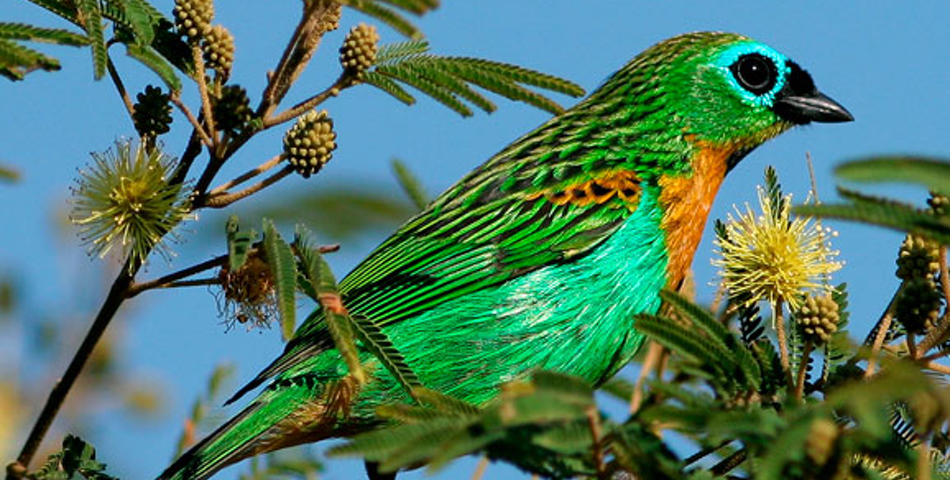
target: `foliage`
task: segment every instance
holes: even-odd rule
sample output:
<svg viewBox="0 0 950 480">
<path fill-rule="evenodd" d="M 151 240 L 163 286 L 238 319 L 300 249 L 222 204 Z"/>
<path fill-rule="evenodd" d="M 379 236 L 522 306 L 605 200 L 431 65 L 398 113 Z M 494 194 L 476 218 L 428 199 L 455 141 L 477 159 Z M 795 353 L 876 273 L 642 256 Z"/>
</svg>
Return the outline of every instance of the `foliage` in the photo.
<svg viewBox="0 0 950 480">
<path fill-rule="evenodd" d="M 513 100 L 521 101 L 556 114 L 564 111 L 557 103 L 522 86 L 533 86 L 577 97 L 585 93 L 578 85 L 556 77 L 518 66 L 486 60 L 462 57 L 440 57 L 428 53 L 429 45 L 426 41 L 419 40 L 386 45 L 379 49 L 376 66 L 365 74 L 364 80 L 410 106 L 416 99 L 396 82 L 400 82 L 412 87 L 429 96 L 463 116 L 470 116 L 474 113 L 466 102 L 488 113 L 495 111 L 497 107 L 489 100 L 470 86 L 477 86 Z"/>
<path fill-rule="evenodd" d="M 96 461 L 96 450 L 89 444 L 78 437 L 68 434 L 63 441 L 61 450 L 50 455 L 44 465 L 37 471 L 29 476 L 36 480 L 68 480 L 80 477 L 90 480 L 115 480 L 115 477 L 105 473 L 106 464 Z"/>
</svg>

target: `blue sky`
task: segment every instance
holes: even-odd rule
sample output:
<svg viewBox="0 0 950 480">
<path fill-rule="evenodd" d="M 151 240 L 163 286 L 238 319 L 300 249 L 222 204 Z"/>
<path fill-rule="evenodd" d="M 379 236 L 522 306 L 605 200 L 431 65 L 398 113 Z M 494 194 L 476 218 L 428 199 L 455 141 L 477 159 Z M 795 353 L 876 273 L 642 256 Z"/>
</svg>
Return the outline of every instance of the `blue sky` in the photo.
<svg viewBox="0 0 950 480">
<path fill-rule="evenodd" d="M 775 165 L 786 188 L 800 203 L 808 190 L 805 151 L 813 156 L 822 201 L 835 199 L 832 167 L 842 161 L 878 153 L 912 153 L 946 157 L 950 69 L 946 49 L 950 42 L 950 4 L 936 0 L 913 2 L 730 2 L 686 1 L 650 2 L 538 0 L 445 0 L 445 5 L 419 22 L 437 53 L 481 57 L 523 65 L 571 79 L 589 91 L 636 54 L 656 42 L 684 31 L 731 30 L 767 42 L 810 71 L 820 89 L 847 107 L 857 119 L 853 124 L 808 126 L 786 134 L 750 154 L 726 180 L 710 218 L 724 218 L 734 205 L 752 202 L 765 165 Z M 0 201 L 6 233 L 0 240 L 0 271 L 18 275 L 24 283 L 25 304 L 64 318 L 77 343 L 106 287 L 72 231 L 53 220 L 64 211 L 76 169 L 90 161 L 88 152 L 106 150 L 116 138 L 135 134 L 109 81 L 93 82 L 88 50 L 43 48 L 63 61 L 63 72 L 33 74 L 23 83 L 0 82 L 0 164 L 16 167 L 24 175 L 21 183 L 0 185 Z M 261 334 L 235 329 L 225 334 L 217 316 L 214 298 L 203 287 L 186 292 L 153 292 L 129 302 L 113 326 L 124 333 L 120 356 L 128 373 L 162 386 L 167 404 L 162 422 L 138 421 L 115 415 L 115 402 L 104 395 L 102 412 L 86 423 L 102 456 L 121 477 L 152 478 L 167 464 L 182 419 L 216 363 L 225 360 L 237 364 L 235 384 L 250 378 L 282 349 L 276 331 Z M 269 197 L 355 180 L 380 188 L 397 189 L 387 164 L 394 155 L 405 160 L 433 195 L 549 116 L 544 112 L 498 99 L 499 112 L 464 119 L 426 99 L 409 109 L 370 87 L 361 86 L 326 104 L 337 124 L 339 150 L 324 172 L 308 181 L 294 178 L 262 194 Z M 880 313 L 896 287 L 894 258 L 902 236 L 876 228 L 831 222 L 840 235 L 834 242 L 847 264 L 834 278 L 850 285 L 853 331 L 861 336 Z M 297 15 L 300 2 L 218 2 L 216 18 L 236 35 L 237 59 L 233 79 L 253 93 L 263 88 L 265 70 L 272 68 Z M 336 50 L 346 30 L 362 18 L 347 10 L 340 30 L 327 36 L 317 58 L 287 99 L 288 104 L 320 90 L 337 75 Z M 49 363 L 35 364 L 20 343 L 7 340 L 0 355 L 0 375 L 21 374 L 21 381 L 48 383 L 63 370 L 71 350 Z M 176 247 L 180 254 L 173 266 L 185 266 L 221 252 L 224 244 L 200 233 L 224 228 L 221 215 L 204 215 L 184 230 L 194 240 Z M 222 174 L 222 180 L 259 163 L 279 151 L 281 128 L 250 143 Z M 347 271 L 389 232 L 379 231 L 344 245 L 330 260 L 339 275 Z M 19 0 L 0 5 L 0 21 L 21 21 L 50 26 L 65 26 L 40 8 Z M 708 227 L 694 264 L 700 300 L 712 298 L 711 233 Z M 112 52 L 130 90 L 158 80 L 115 48 Z M 332 460 L 324 479 L 358 478 L 359 463 Z M 165 142 L 171 152 L 180 152 L 186 130 L 180 117 Z M 462 460 L 439 478 L 469 476 L 474 462 Z M 887 187 L 874 190 L 922 201 L 923 192 Z M 507 468 L 493 465 L 487 473 L 493 478 L 528 478 Z M 170 269 L 158 259 L 142 277 L 151 278 Z M 383 43 L 402 39 L 383 28 Z M 237 467 L 215 478 L 233 478 L 244 467 Z M 161 0 L 156 5 L 168 14 L 173 2 Z"/>
</svg>

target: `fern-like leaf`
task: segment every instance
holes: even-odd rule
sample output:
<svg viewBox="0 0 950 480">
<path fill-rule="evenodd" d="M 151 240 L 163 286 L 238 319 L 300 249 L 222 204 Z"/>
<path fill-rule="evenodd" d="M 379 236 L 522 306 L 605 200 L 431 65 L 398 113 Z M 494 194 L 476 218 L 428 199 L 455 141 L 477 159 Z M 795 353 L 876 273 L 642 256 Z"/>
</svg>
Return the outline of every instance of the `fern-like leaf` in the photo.
<svg viewBox="0 0 950 480">
<path fill-rule="evenodd" d="M 241 233 L 237 217 L 233 215 L 228 218 L 226 225 L 226 235 L 228 251 L 228 267 L 231 272 L 235 272 L 243 266 L 247 260 L 249 251 L 256 235 L 253 231 Z"/>
<path fill-rule="evenodd" d="M 380 46 L 376 56 L 376 65 L 382 65 L 391 64 L 410 57 L 424 54 L 429 51 L 429 43 L 425 40 L 408 40 L 410 41 L 398 42 Z"/>
<path fill-rule="evenodd" d="M 382 5 L 376 0 L 341 0 L 340 3 L 362 13 L 375 18 L 385 23 L 401 34 L 414 39 L 418 39 L 422 37 L 421 31 L 406 18 L 393 9 Z"/>
<path fill-rule="evenodd" d="M 471 87 L 476 86 L 516 101 L 521 101 L 556 114 L 562 112 L 563 108 L 552 100 L 524 86 L 530 86 L 573 96 L 583 95 L 583 90 L 578 85 L 557 77 L 514 65 L 480 59 L 459 57 L 440 57 L 428 53 L 428 43 L 423 41 L 408 41 L 381 47 L 375 67 L 367 73 L 366 82 L 381 89 L 407 104 L 412 104 L 415 98 L 397 85 L 396 81 L 411 86 L 464 116 L 473 114 L 466 102 L 489 113 L 496 109 L 496 105 Z"/>
<path fill-rule="evenodd" d="M 24 40 L 62 45 L 77 46 L 82 46 L 89 43 L 88 39 L 84 36 L 65 29 L 47 28 L 43 28 L 21 23 L 0 22 L 0 38 L 15 40 Z"/>
<path fill-rule="evenodd" d="M 53 71 L 61 69 L 58 61 L 39 52 L 20 45 L 14 42 L 4 39 L 0 39 L 0 74 L 11 80 L 22 80 L 26 74 L 34 70 L 39 69 L 46 71 Z"/>
<path fill-rule="evenodd" d="M 414 395 L 414 390 L 423 385 L 409 366 L 405 359 L 375 322 L 365 317 L 357 315 L 351 317 L 353 329 L 356 336 L 360 341 L 364 348 L 368 349 L 384 366 L 410 395 Z"/>
<path fill-rule="evenodd" d="M 392 165 L 393 169 L 399 183 L 410 199 L 419 210 L 423 210 L 429 203 L 429 198 L 421 184 L 415 176 L 401 160 L 397 159 L 392 159 Z"/>
<path fill-rule="evenodd" d="M 295 298 L 297 273 L 293 253 L 289 245 L 283 240 L 271 220 L 264 220 L 264 237 L 263 242 L 267 263 L 273 276 L 277 300 L 277 306 L 280 313 L 280 319 L 282 335 L 286 342 L 291 338 L 296 324 L 296 311 Z"/>
<path fill-rule="evenodd" d="M 908 156 L 882 156 L 856 161 L 847 162 L 835 168 L 835 173 L 840 177 L 848 180 L 868 182 L 898 182 L 915 183 L 944 194 L 950 194 L 950 162 L 944 159 Z"/>
<path fill-rule="evenodd" d="M 92 52 L 94 79 L 98 80 L 102 78 L 106 72 L 108 60 L 108 55 L 107 48 L 104 37 L 104 27 L 99 2 L 96 0 L 78 0 L 77 4 L 83 27 L 90 41 Z"/>
<path fill-rule="evenodd" d="M 820 217 L 845 219 L 874 224 L 929 237 L 944 245 L 950 244 L 950 220 L 935 216 L 931 212 L 918 209 L 913 206 L 891 200 L 865 195 L 849 190 L 839 189 L 840 193 L 853 203 L 849 204 L 837 204 L 803 205 L 795 207 L 794 211 L 799 214 Z"/>
<path fill-rule="evenodd" d="M 32 3 L 46 9 L 55 14 L 73 23 L 79 24 L 76 2 L 65 2 L 61 0 L 27 0 Z"/>
<path fill-rule="evenodd" d="M 159 76 L 171 92 L 178 92 L 182 89 L 182 84 L 180 79 L 176 73 L 174 67 L 161 55 L 157 51 L 150 47 L 136 44 L 129 44 L 127 47 L 127 54 L 140 62 Z"/>
<path fill-rule="evenodd" d="M 364 73 L 363 79 L 365 83 L 376 87 L 392 96 L 401 102 L 410 106 L 415 103 L 415 98 L 391 79 L 374 71 L 369 71 Z"/>
</svg>

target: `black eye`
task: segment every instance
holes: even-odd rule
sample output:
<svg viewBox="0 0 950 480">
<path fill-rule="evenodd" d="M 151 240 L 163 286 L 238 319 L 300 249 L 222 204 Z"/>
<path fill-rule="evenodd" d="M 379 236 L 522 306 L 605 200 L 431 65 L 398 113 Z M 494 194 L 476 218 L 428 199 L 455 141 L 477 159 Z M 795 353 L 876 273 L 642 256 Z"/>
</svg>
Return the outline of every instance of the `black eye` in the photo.
<svg viewBox="0 0 950 480">
<path fill-rule="evenodd" d="M 770 59 L 760 54 L 754 53 L 750 53 L 742 56 L 730 66 L 730 70 L 738 82 L 743 88 L 756 95 L 760 95 L 770 91 L 775 85 L 777 78 L 777 70 L 774 62 Z"/>
</svg>

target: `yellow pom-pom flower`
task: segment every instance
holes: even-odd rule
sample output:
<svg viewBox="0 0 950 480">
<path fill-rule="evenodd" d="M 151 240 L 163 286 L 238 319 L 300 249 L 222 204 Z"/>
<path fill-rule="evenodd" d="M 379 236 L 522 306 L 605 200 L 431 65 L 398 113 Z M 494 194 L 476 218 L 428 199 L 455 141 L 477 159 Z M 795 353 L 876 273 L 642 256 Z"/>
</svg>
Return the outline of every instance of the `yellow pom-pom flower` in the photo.
<svg viewBox="0 0 950 480">
<path fill-rule="evenodd" d="M 180 184 L 173 185 L 168 182 L 174 166 L 173 160 L 157 148 L 145 149 L 140 145 L 134 147 L 129 140 L 116 141 L 115 147 L 100 154 L 92 153 L 95 163 L 80 172 L 80 177 L 72 191 L 74 198 L 70 220 L 81 228 L 81 237 L 90 247 L 90 253 L 103 257 L 115 249 L 130 257 L 130 267 L 144 262 L 151 251 L 156 250 L 167 259 L 171 252 L 161 240 L 170 236 L 174 238 L 173 228 L 189 215 L 188 201 Z"/>
<path fill-rule="evenodd" d="M 715 242 L 721 257 L 712 262 L 720 268 L 720 275 L 731 297 L 747 305 L 764 299 L 774 304 L 781 298 L 794 310 L 800 307 L 802 295 L 807 290 L 832 291 L 826 280 L 829 274 L 841 268 L 842 263 L 834 260 L 837 252 L 831 250 L 828 239 L 833 234 L 808 218 L 800 217 L 790 218 L 791 195 L 784 196 L 780 202 L 776 202 L 760 187 L 757 193 L 762 214 L 756 214 L 747 204 L 745 213 L 736 208 L 736 218 L 729 214 L 724 231 Z"/>
</svg>

